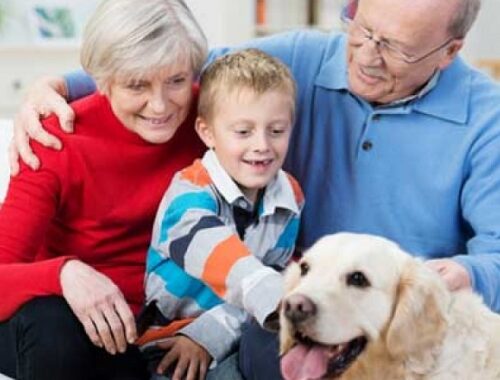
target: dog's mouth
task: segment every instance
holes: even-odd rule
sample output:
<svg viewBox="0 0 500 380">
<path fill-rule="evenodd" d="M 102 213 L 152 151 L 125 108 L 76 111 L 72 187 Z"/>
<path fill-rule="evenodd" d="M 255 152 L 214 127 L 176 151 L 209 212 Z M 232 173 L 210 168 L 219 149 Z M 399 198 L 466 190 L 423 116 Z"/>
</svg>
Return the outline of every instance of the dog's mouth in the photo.
<svg viewBox="0 0 500 380">
<path fill-rule="evenodd" d="M 329 378 L 332 379 L 336 378 L 343 374 L 352 362 L 362 353 L 366 346 L 367 342 L 367 338 L 363 336 L 358 337 L 348 342 L 335 345 L 326 345 L 315 342 L 309 338 L 297 333 L 295 337 L 297 344 L 290 349 L 281 359 L 281 370 L 283 375 L 286 380 L 312 380 Z"/>
</svg>

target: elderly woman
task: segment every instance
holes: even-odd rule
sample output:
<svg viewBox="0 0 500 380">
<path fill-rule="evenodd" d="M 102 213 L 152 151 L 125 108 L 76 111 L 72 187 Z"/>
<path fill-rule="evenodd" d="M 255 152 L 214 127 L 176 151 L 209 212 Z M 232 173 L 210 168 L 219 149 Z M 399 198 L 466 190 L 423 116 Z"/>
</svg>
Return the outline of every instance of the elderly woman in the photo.
<svg viewBox="0 0 500 380">
<path fill-rule="evenodd" d="M 42 162 L 40 170 L 34 172 L 24 165 L 20 174 L 12 178 L 5 202 L 0 211 L 0 287 L 3 291 L 0 306 L 0 372 L 21 379 L 149 379 L 143 357 L 133 343 L 137 336 L 134 317 L 143 305 L 143 281 L 145 269 L 145 255 L 150 239 L 152 224 L 158 204 L 174 173 L 192 162 L 204 150 L 193 129 L 193 81 L 206 57 L 206 39 L 187 7 L 180 0 L 107 0 L 99 7 L 86 27 L 81 54 L 81 64 L 98 84 L 99 92 L 73 103 L 76 134 L 62 135 L 57 117 L 44 120 L 44 126 L 63 141 L 64 147 L 59 153 L 34 143 L 32 147 Z M 188 372 L 188 378 L 202 377 L 210 359 L 203 348 L 185 338 L 168 346 L 182 367 L 175 372 L 177 378 Z M 182 356 L 183 351 L 199 358 L 191 362 Z"/>
</svg>

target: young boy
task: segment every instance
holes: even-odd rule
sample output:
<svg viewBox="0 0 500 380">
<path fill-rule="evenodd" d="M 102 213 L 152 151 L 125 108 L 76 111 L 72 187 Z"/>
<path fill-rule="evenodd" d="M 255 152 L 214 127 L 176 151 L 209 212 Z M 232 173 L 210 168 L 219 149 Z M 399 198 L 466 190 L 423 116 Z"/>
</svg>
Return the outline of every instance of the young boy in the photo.
<svg viewBox="0 0 500 380">
<path fill-rule="evenodd" d="M 146 296 L 148 304 L 156 303 L 165 324 L 177 320 L 176 326 L 184 326 L 177 332 L 201 345 L 218 363 L 235 348 L 239 340 L 241 323 L 251 314 L 261 325 L 277 307 L 282 291 L 280 271 L 286 266 L 293 254 L 300 214 L 304 200 L 297 181 L 281 170 L 287 151 L 295 110 L 295 84 L 288 69 L 277 60 L 255 49 L 248 49 L 222 57 L 211 64 L 202 74 L 196 128 L 200 137 L 209 149 L 201 160 L 197 160 L 175 176 L 161 203 L 154 225 L 152 242 L 147 259 Z M 166 365 L 177 359 L 170 356 L 158 369 L 164 369 Z"/>
</svg>

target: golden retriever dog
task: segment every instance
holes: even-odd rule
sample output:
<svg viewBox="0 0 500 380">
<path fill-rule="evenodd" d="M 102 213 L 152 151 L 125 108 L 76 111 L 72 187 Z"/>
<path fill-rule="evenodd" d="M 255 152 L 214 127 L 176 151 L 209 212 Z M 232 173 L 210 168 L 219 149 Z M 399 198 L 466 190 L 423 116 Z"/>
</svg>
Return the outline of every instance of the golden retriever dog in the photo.
<svg viewBox="0 0 500 380">
<path fill-rule="evenodd" d="M 328 379 L 355 380 L 479 380 L 500 379 L 500 315 L 494 313 L 471 291 L 450 292 L 437 274 L 430 269 L 420 260 L 404 252 L 393 242 L 376 236 L 346 233 L 323 237 L 307 252 L 301 261 L 289 267 L 285 276 L 285 296 L 281 304 L 280 325 L 281 370 L 286 380 Z"/>
</svg>

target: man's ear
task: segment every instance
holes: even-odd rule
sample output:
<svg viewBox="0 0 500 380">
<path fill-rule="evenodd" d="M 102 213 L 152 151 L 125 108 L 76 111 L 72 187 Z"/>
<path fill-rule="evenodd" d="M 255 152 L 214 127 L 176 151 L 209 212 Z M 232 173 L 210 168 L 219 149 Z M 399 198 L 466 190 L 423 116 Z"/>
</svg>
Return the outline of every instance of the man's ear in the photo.
<svg viewBox="0 0 500 380">
<path fill-rule="evenodd" d="M 459 52 L 462 48 L 464 43 L 464 39 L 457 39 L 459 38 L 452 40 L 446 48 L 445 50 L 445 54 L 439 65 L 439 69 L 441 70 L 447 67 L 455 58 Z"/>
<path fill-rule="evenodd" d="M 205 119 L 201 117 L 197 117 L 196 121 L 195 122 L 195 128 L 197 133 L 200 138 L 209 149 L 213 149 L 215 146 L 215 141 L 212 127 Z"/>
</svg>

